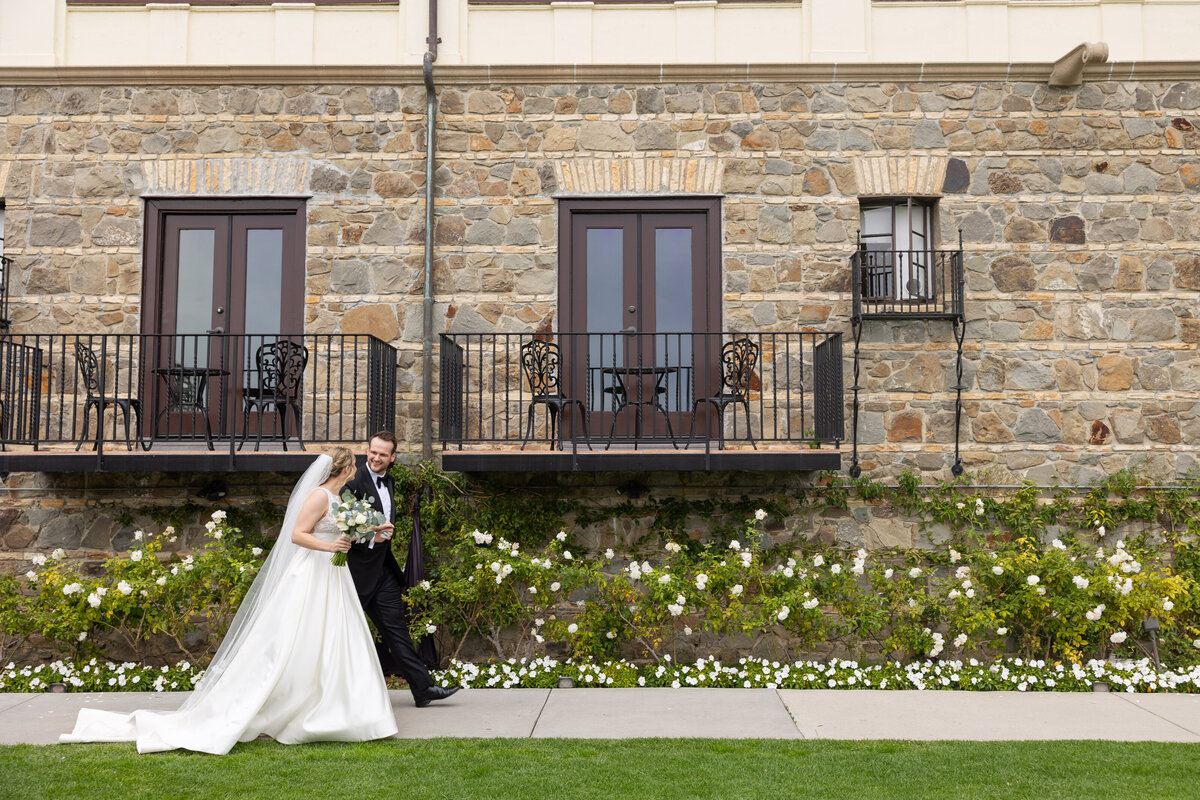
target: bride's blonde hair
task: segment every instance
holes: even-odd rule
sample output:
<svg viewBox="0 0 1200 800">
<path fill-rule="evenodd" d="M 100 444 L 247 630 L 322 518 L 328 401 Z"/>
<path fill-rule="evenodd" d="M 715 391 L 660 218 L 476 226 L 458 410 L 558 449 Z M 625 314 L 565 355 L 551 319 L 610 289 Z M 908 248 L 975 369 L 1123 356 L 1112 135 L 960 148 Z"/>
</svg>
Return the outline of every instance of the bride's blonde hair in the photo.
<svg viewBox="0 0 1200 800">
<path fill-rule="evenodd" d="M 326 453 L 331 457 L 332 461 L 330 468 L 330 477 L 339 475 L 349 466 L 353 464 L 354 460 L 354 455 L 349 449 L 342 447 L 334 447 Z"/>
</svg>

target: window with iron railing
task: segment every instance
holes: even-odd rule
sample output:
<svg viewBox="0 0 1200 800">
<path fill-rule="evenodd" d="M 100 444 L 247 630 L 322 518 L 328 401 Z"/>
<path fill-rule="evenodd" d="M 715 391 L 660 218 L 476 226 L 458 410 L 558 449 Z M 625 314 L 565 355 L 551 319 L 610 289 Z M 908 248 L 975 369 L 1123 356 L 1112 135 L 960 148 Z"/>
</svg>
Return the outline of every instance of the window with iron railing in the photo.
<svg viewBox="0 0 1200 800">
<path fill-rule="evenodd" d="M 859 249 L 864 261 L 863 295 L 865 300 L 927 300 L 933 288 L 928 257 L 933 229 L 933 200 L 910 198 L 862 205 Z"/>
<path fill-rule="evenodd" d="M 854 317 L 862 318 L 956 317 L 962 314 L 962 244 L 940 244 L 936 226 L 936 200 L 930 198 L 908 197 L 862 200 L 857 245 L 850 261 Z"/>
</svg>

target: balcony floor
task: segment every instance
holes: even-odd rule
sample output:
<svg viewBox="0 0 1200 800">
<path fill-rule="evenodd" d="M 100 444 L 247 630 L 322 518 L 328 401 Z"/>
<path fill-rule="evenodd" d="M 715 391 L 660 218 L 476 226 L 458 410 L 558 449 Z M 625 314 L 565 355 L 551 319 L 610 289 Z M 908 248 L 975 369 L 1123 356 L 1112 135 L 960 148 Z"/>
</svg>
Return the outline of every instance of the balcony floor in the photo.
<svg viewBox="0 0 1200 800">
<path fill-rule="evenodd" d="M 289 449 L 285 452 L 278 441 L 263 442 L 261 450 L 254 452 L 252 439 L 238 452 L 230 453 L 228 441 L 214 441 L 214 450 L 208 450 L 203 443 L 155 442 L 150 451 L 126 449 L 124 442 L 106 442 L 103 453 L 93 452 L 88 445 L 76 452 L 74 444 L 45 444 L 34 450 L 31 446 L 9 445 L 0 454 L 0 475 L 22 472 L 62 473 L 75 472 L 301 472 L 328 446 L 323 443 L 306 443 L 308 450 L 300 450 L 297 443 L 289 441 Z"/>
<path fill-rule="evenodd" d="M 524 450 L 498 447 L 469 450 L 445 449 L 442 454 L 442 469 L 470 473 L 501 472 L 573 472 L 734 471 L 769 472 L 840 470 L 842 453 L 836 449 L 784 448 L 762 446 L 758 449 L 744 448 L 705 451 L 703 447 L 694 445 L 688 450 L 657 447 L 640 447 L 636 451 L 629 447 L 589 450 L 584 446 L 573 452 L 567 443 L 562 451 L 549 450 L 543 442 L 536 450 L 532 444 Z"/>
<path fill-rule="evenodd" d="M 728 471 L 770 472 L 841 470 L 841 450 L 832 449 L 761 447 L 704 451 L 703 447 L 694 445 L 688 450 L 657 446 L 617 446 L 589 451 L 585 445 L 573 454 L 568 443 L 562 451 L 549 450 L 544 443 L 532 444 L 524 450 L 514 447 L 447 449 L 441 455 L 444 470 L 471 473 L 505 472 Z M 73 444 L 48 444 L 35 451 L 30 446 L 12 445 L 0 453 L 0 475 L 22 472 L 66 473 L 73 472 L 301 472 L 329 445 L 309 442 L 304 452 L 293 442 L 285 453 L 277 441 L 263 444 L 257 453 L 250 442 L 242 451 L 230 453 L 227 442 L 214 442 L 215 450 L 210 451 L 201 443 L 158 442 L 149 451 L 125 449 L 123 442 L 106 442 L 105 450 L 99 454 L 86 447 L 76 452 Z"/>
</svg>

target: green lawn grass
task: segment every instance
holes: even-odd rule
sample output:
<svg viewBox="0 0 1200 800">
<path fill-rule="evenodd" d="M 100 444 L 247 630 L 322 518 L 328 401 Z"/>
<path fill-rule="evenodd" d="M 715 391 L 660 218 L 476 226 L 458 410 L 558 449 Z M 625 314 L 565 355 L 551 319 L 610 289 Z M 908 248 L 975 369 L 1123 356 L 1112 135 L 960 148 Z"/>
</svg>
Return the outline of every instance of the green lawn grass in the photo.
<svg viewBox="0 0 1200 800">
<path fill-rule="evenodd" d="M 139 756 L 132 745 L 17 746 L 0 748 L 0 798 L 51 798 L 283 798 L 393 797 L 417 800 L 429 798 L 582 798 L 655 800 L 671 798 L 1100 798 L 1195 798 L 1200 777 L 1200 745 L 1093 742 L 856 742 L 752 740 L 461 740 L 443 739 L 286 747 L 264 740 L 243 744 L 223 758 L 181 752 Z"/>
</svg>

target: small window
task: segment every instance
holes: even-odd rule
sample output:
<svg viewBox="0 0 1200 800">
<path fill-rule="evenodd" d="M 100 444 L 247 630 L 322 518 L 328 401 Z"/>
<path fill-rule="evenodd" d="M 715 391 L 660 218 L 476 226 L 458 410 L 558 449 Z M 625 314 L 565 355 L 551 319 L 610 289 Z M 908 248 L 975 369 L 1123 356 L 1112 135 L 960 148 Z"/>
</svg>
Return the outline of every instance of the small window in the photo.
<svg viewBox="0 0 1200 800">
<path fill-rule="evenodd" d="M 934 240 L 933 219 L 935 199 L 911 198 L 861 202 L 859 249 L 863 262 L 863 293 L 867 300 L 928 300 L 933 290 L 929 267 L 935 261 L 932 244 Z"/>
</svg>

